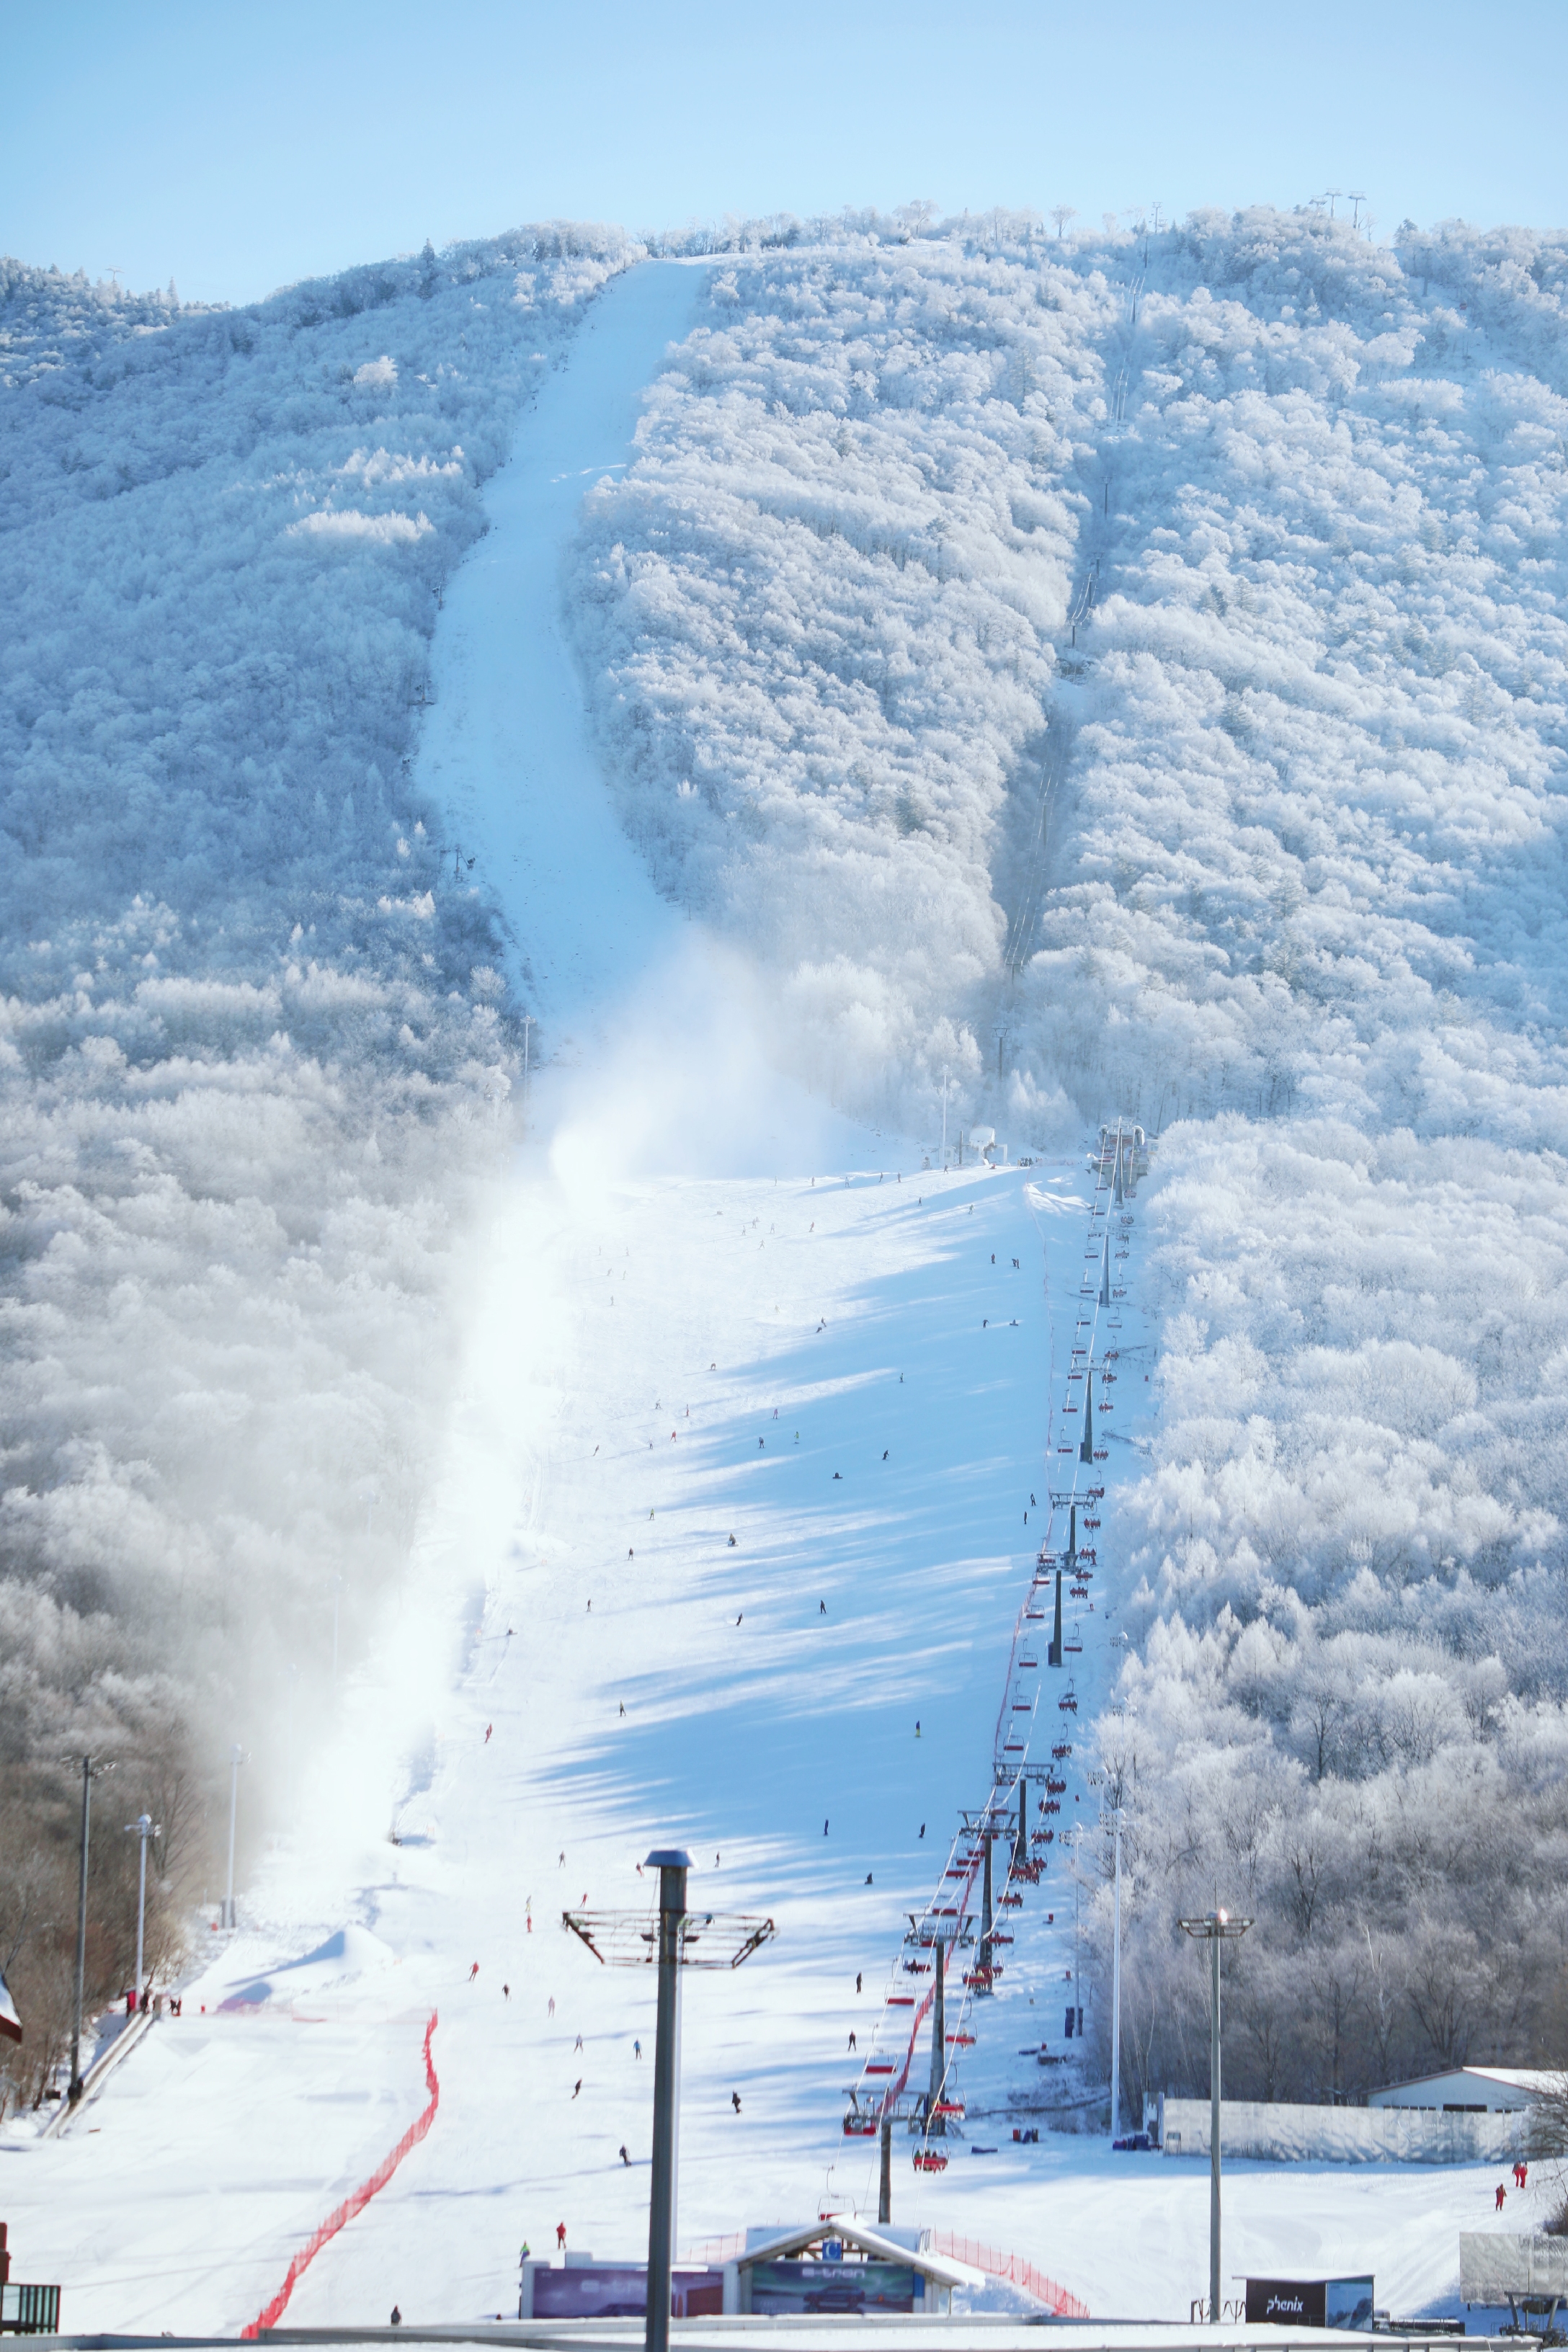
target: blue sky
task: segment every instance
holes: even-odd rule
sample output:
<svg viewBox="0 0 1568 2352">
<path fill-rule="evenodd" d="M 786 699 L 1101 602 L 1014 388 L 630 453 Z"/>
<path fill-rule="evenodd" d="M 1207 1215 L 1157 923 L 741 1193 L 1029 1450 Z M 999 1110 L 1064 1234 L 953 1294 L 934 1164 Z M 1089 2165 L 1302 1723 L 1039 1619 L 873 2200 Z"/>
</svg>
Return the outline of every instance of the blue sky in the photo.
<svg viewBox="0 0 1568 2352">
<path fill-rule="evenodd" d="M 1003 0 L 791 0 L 781 5 L 448 1 L 269 0 L 269 4 L 0 0 L 0 85 L 6 92 L 0 152 L 0 250 L 143 286 L 175 280 L 185 297 L 249 300 L 282 283 L 399 251 L 553 216 L 619 220 L 634 229 L 721 216 L 930 198 L 942 210 L 1071 203 L 1089 222 L 1158 201 L 1179 215 L 1197 204 L 1299 203 L 1331 186 L 1368 190 L 1379 235 L 1405 217 L 1568 224 L 1568 146 L 1555 120 L 1568 66 L 1568 6 L 1534 0 L 1362 0 L 1361 5 L 1129 0 L 1094 9 Z"/>
</svg>

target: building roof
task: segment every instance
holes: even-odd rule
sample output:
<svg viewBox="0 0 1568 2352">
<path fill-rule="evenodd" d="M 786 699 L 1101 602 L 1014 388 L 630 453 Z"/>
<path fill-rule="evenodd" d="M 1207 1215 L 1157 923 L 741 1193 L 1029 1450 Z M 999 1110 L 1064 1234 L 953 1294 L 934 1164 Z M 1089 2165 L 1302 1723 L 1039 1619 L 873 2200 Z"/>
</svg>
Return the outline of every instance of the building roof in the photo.
<svg viewBox="0 0 1568 2352">
<path fill-rule="evenodd" d="M 817 2221 L 780 2231 L 751 2244 L 736 2258 L 739 2268 L 749 2268 L 758 2263 L 786 2258 L 828 2238 L 842 2240 L 874 2259 L 894 2263 L 911 2269 L 935 2284 L 948 2288 L 974 2284 L 982 2275 L 967 2266 L 949 2259 L 903 2245 L 855 2220 L 835 2217 L 830 2222 Z"/>
<path fill-rule="evenodd" d="M 1568 2088 L 1568 2076 L 1556 2070 L 1471 2065 L 1449 2066 L 1425 2076 L 1411 2078 L 1383 2087 L 1386 2090 L 1396 2091 L 1414 2089 L 1463 2076 L 1497 2083 L 1512 2089 L 1521 2090 L 1534 2097 Z"/>
</svg>

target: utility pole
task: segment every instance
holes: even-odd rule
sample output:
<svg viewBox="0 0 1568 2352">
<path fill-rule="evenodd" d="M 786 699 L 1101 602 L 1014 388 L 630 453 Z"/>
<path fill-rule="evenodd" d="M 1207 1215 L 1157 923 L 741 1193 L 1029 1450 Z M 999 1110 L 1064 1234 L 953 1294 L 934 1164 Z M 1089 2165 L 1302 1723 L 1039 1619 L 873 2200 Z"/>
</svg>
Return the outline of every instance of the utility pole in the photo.
<svg viewBox="0 0 1568 2352">
<path fill-rule="evenodd" d="M 1226 1940 L 1237 1939 L 1250 1928 L 1253 1920 L 1235 1918 L 1218 1907 L 1212 1914 L 1179 1921 L 1184 1930 L 1195 1939 L 1208 1941 L 1211 1948 L 1211 2168 L 1210 2220 L 1210 2325 L 1221 2324 L 1221 1945 Z"/>
<path fill-rule="evenodd" d="M 139 1888 L 135 1979 L 137 2008 L 142 2007 L 143 1980 L 145 1894 L 147 1849 L 148 1839 L 161 1834 L 161 1827 L 153 1824 L 150 1815 L 143 1811 L 132 1824 L 126 1825 L 126 1833 L 136 1834 L 139 1839 Z"/>
<path fill-rule="evenodd" d="M 1111 2137 L 1113 2145 L 1120 2136 L 1121 1927 L 1121 1837 L 1122 1808 L 1119 1805 L 1113 1809 L 1114 1842 L 1114 1916 L 1112 1998 L 1111 2106 Z"/>
<path fill-rule="evenodd" d="M 880 2126 L 879 2206 L 879 2224 L 885 2225 L 891 2222 L 891 2118 L 885 2116 Z"/>
<path fill-rule="evenodd" d="M 237 1926 L 235 1894 L 235 1866 L 238 1769 L 247 1759 L 240 1747 L 237 1744 L 231 1748 L 231 1798 L 227 1863 L 227 1887 L 225 1925 L 232 1931 Z"/>
</svg>

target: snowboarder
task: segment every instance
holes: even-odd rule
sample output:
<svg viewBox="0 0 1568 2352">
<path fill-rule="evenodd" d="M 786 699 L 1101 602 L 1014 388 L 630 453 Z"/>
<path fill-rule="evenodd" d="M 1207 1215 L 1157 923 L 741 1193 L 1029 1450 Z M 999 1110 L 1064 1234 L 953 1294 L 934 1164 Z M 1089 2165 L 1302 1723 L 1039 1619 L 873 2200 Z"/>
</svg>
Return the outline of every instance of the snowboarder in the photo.
<svg viewBox="0 0 1568 2352">
<path fill-rule="evenodd" d="M 736 1538 L 732 1533 L 729 1535 L 728 1543 L 729 1548 L 736 1548 Z"/>
</svg>

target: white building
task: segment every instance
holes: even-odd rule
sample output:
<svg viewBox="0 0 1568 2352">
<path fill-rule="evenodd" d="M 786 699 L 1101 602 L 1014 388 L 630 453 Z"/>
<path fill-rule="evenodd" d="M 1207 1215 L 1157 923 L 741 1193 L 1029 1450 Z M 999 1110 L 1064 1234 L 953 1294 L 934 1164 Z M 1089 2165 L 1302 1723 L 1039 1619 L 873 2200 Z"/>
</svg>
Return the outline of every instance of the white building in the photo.
<svg viewBox="0 0 1568 2352">
<path fill-rule="evenodd" d="M 1510 2113 L 1529 2109 L 1541 2095 L 1568 2086 L 1568 2079 L 1548 2070 L 1465 2066 L 1385 2087 L 1368 2094 L 1369 2107 L 1404 2107 L 1457 2113 Z"/>
</svg>

